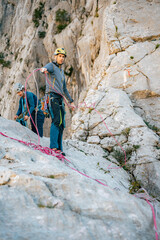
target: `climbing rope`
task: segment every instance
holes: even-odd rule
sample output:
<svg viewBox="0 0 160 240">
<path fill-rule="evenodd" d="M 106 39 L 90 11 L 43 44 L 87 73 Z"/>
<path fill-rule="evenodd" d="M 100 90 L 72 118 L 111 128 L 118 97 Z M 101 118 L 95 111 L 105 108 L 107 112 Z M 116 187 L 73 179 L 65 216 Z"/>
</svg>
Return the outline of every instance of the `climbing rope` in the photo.
<svg viewBox="0 0 160 240">
<path fill-rule="evenodd" d="M 151 208 L 152 212 L 153 219 L 155 231 L 155 239 L 158 240 L 158 231 L 156 219 L 156 212 L 155 205 L 154 205 L 156 200 L 149 195 L 147 191 L 143 188 L 141 188 L 141 190 L 140 188 L 136 194 L 134 194 L 134 196 L 145 200 Z M 153 205 L 151 204 L 152 202 L 153 204 Z"/>
</svg>

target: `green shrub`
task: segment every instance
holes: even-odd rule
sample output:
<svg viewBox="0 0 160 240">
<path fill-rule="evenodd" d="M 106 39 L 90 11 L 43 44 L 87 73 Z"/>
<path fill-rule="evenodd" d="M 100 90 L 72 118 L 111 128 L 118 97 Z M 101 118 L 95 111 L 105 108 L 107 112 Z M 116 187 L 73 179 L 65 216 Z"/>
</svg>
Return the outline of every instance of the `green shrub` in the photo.
<svg viewBox="0 0 160 240">
<path fill-rule="evenodd" d="M 122 134 L 126 136 L 127 138 L 129 134 L 131 129 L 129 128 L 125 128 L 122 132 Z"/>
<path fill-rule="evenodd" d="M 38 204 L 38 207 L 40 208 L 44 208 L 46 207 L 42 204 Z"/>
<path fill-rule="evenodd" d="M 63 32 L 61 31 L 66 28 L 68 24 L 59 24 L 57 27 L 57 33 Z"/>
<path fill-rule="evenodd" d="M 126 148 L 125 150 L 125 154 L 124 153 L 123 151 L 119 150 L 114 150 L 112 154 L 112 156 L 121 164 L 119 165 L 124 165 L 125 163 L 125 156 L 126 153 L 126 161 L 130 160 L 131 157 L 133 153 L 134 152 L 141 146 L 139 145 L 133 145 L 133 147 Z M 123 167 L 126 171 L 128 167 L 129 169 L 129 166 L 124 167 L 126 166 Z"/>
<path fill-rule="evenodd" d="M 44 13 L 44 6 L 45 4 L 41 2 L 40 1 L 39 8 L 35 9 L 33 15 L 32 21 L 34 22 L 34 26 L 37 27 L 39 26 L 39 20 L 43 19 L 42 18 L 42 14 Z"/>
<path fill-rule="evenodd" d="M 160 130 L 160 128 L 156 127 L 155 125 L 151 125 L 149 122 L 145 121 L 144 121 L 147 126 L 147 127 L 156 132 L 159 132 Z"/>
<path fill-rule="evenodd" d="M 4 56 L 4 55 L 1 51 L 0 54 L 0 64 L 4 67 L 10 68 L 11 66 L 11 62 L 9 61 L 5 61 Z"/>
<path fill-rule="evenodd" d="M 117 39 L 118 38 L 120 37 L 120 33 L 118 31 L 118 26 L 115 26 L 115 30 L 116 30 L 114 35 Z"/>
<path fill-rule="evenodd" d="M 112 155 L 121 165 L 124 164 L 125 160 L 125 157 L 124 152 L 123 152 L 119 150 L 114 150 Z"/>
<path fill-rule="evenodd" d="M 135 194 L 141 187 L 140 183 L 139 182 L 135 180 L 131 180 L 130 182 L 129 193 L 131 194 Z"/>
<path fill-rule="evenodd" d="M 59 33 L 64 29 L 65 29 L 70 22 L 71 22 L 70 15 L 67 11 L 63 9 L 64 10 L 58 9 L 56 12 L 56 17 L 57 29 L 57 33 Z"/>
<path fill-rule="evenodd" d="M 91 107 L 90 107 L 88 111 L 88 113 L 90 113 L 95 109 Z"/>
<path fill-rule="evenodd" d="M 56 206 L 52 206 L 48 205 L 47 206 L 40 203 L 37 205 L 39 208 L 54 208 Z M 56 203 L 56 205 L 57 205 L 57 204 Z"/>
<path fill-rule="evenodd" d="M 133 145 L 133 147 L 135 150 L 135 151 L 140 148 L 140 145 Z"/>
<path fill-rule="evenodd" d="M 39 38 L 45 38 L 46 34 L 46 32 L 44 31 L 41 32 L 40 30 L 38 33 Z"/>
<path fill-rule="evenodd" d="M 62 9 L 64 10 L 58 9 L 56 12 L 56 22 L 62 23 L 65 22 L 70 22 L 70 16 L 69 14 L 66 10 Z"/>
<path fill-rule="evenodd" d="M 54 179 L 56 177 L 53 175 L 49 175 L 48 178 Z"/>
</svg>

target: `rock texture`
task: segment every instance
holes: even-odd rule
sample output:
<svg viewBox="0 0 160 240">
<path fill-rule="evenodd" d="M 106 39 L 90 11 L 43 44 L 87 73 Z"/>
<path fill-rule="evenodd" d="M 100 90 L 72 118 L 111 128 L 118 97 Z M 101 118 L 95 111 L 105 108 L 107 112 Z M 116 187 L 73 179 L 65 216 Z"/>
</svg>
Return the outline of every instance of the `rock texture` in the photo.
<svg viewBox="0 0 160 240">
<path fill-rule="evenodd" d="M 108 151 L 109 158 L 115 156 L 115 151 L 120 150 L 118 143 L 122 145 L 126 152 L 132 151 L 132 155 L 127 157 L 127 162 L 129 165 L 129 169 L 136 178 L 145 187 L 154 195 L 159 196 L 160 192 L 159 185 L 159 170 L 160 165 L 159 150 L 159 135 L 160 129 L 159 112 L 159 97 L 160 91 L 159 86 L 160 65 L 159 67 L 158 57 L 160 53 L 160 34 L 158 26 L 158 20 L 160 5 L 159 1 L 111 1 L 105 8 L 103 12 L 103 19 L 101 27 L 102 34 L 99 49 L 99 53 L 89 71 L 88 71 L 86 63 L 84 67 L 86 74 L 90 73 L 89 78 L 87 91 L 80 96 L 81 107 L 74 116 L 72 122 L 72 126 L 73 138 L 78 139 L 92 143 L 96 143 Z M 90 38 L 90 31 L 87 31 L 83 38 Z M 152 22 L 148 17 L 152 11 Z M 120 156 L 116 156 L 116 160 L 121 161 Z M 114 135 L 115 139 L 113 139 L 112 134 Z"/>
<path fill-rule="evenodd" d="M 146 201 L 129 194 L 129 190 L 131 177 L 123 168 L 106 170 L 110 163 L 105 157 L 106 154 L 103 149 L 95 144 L 90 144 L 80 141 L 66 140 L 64 144 L 67 158 L 70 162 L 64 162 L 59 160 L 55 157 L 46 155 L 15 140 L 0 135 L 0 219 L 1 223 L 0 228 L 0 239 L 5 240 L 31 239 L 29 240 L 46 239 L 48 240 L 53 238 L 58 240 L 63 239 L 107 239 L 111 240 L 116 239 L 133 239 L 138 238 L 146 240 L 153 239 L 155 235 L 151 208 Z M 15 122 L 0 118 L 0 131 L 12 138 L 24 141 L 23 133 L 26 141 L 37 144 L 37 136 L 28 129 Z M 160 225 L 159 202 L 155 204 L 157 212 L 157 225 Z M 49 139 L 43 137 L 40 144 L 45 147 L 49 145 Z M 90 177 L 86 177 L 73 170 L 73 168 Z M 101 185 L 97 181 L 103 182 L 106 186 Z M 112 167 L 117 167 L 113 162 Z"/>
<path fill-rule="evenodd" d="M 33 233 L 36 228 L 38 237 L 43 236 L 49 239 L 54 232 L 56 239 L 81 239 L 105 239 L 106 233 L 109 239 L 153 239 L 153 229 L 151 225 L 151 213 L 144 201 L 128 196 L 129 181 L 138 188 L 143 187 L 154 197 L 159 201 L 160 191 L 160 106 L 160 67 L 159 63 L 160 49 L 160 24 L 159 20 L 160 0 L 113 0 L 61 1 L 9 0 L 0 2 L 0 37 L 1 41 L 0 50 L 0 115 L 12 120 L 17 108 L 18 101 L 12 85 L 20 81 L 25 83 L 27 77 L 35 68 L 39 68 L 52 59 L 53 52 L 57 46 L 64 46 L 68 54 L 64 68 L 66 72 L 66 77 L 69 90 L 78 107 L 74 114 L 67 109 L 67 127 L 66 136 L 70 136 L 71 140 L 66 141 L 66 150 L 70 159 L 78 169 L 99 179 L 103 178 L 112 189 L 118 187 L 121 192 L 107 191 L 101 186 L 95 187 L 96 183 L 70 173 L 70 169 L 65 166 L 63 170 L 60 162 L 55 159 L 53 167 L 53 157 L 44 156 L 26 147 L 20 145 L 2 137 L 1 153 L 1 179 L 2 203 L 4 198 L 10 199 L 12 195 L 14 196 L 11 208 L 6 201 L 3 209 L 10 209 L 8 215 L 18 212 L 18 220 L 12 214 L 11 223 L 6 224 L 10 232 L 6 235 L 6 227 L 1 231 L 3 239 L 31 239 L 29 232 Z M 37 141 L 36 136 L 15 123 L 1 119 L 1 128 L 13 136 L 17 136 L 17 129 L 22 134 L 20 138 Z M 38 72 L 28 79 L 27 89 L 36 93 L 36 86 L 35 77 L 42 96 L 45 84 L 44 77 Z M 60 33 L 60 23 L 56 18 L 56 14 L 59 9 L 67 13 L 66 18 L 67 25 Z M 117 168 L 124 166 L 114 172 L 105 167 L 106 163 Z M 48 136 L 50 123 L 48 119 L 45 124 L 45 136 Z M 31 215 L 29 211 L 34 212 L 33 226 L 27 218 Z M 22 238 L 21 226 L 32 230 L 25 233 Z M 136 205 L 139 209 L 138 218 L 134 215 Z M 95 192 L 101 192 L 98 199 L 95 199 Z M 21 215 L 22 210 L 26 213 L 25 221 Z M 48 146 L 48 139 L 44 138 L 42 142 Z M 11 227 L 17 222 L 15 232 Z M 22 205 L 15 206 L 19 199 Z M 54 174 L 54 180 L 47 177 Z M 122 184 L 116 184 L 122 178 Z M 74 184 L 69 185 L 73 180 L 78 187 Z M 115 216 L 111 217 L 114 208 Z M 2 216 L 5 222 L 5 211 Z M 87 191 L 83 192 L 85 184 Z M 21 150 L 20 155 L 18 152 L 19 146 Z M 147 229 L 147 236 L 143 229 Z M 34 240 L 37 235 L 32 234 Z M 125 211 L 121 211 L 125 205 Z M 88 196 L 92 197 L 91 202 Z M 105 204 L 101 202 L 105 199 Z M 113 203 L 109 199 L 114 199 Z M 16 211 L 11 211 L 12 207 Z"/>
</svg>

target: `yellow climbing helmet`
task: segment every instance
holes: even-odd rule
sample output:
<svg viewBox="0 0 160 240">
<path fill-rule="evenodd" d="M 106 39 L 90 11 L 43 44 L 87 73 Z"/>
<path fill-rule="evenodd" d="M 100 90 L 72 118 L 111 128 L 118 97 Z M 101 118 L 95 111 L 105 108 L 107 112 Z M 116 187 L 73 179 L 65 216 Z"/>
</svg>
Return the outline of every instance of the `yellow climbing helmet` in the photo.
<svg viewBox="0 0 160 240">
<path fill-rule="evenodd" d="M 67 55 L 66 52 L 64 48 L 57 48 L 54 53 L 54 55 L 63 54 L 64 54 L 66 58 Z"/>
</svg>

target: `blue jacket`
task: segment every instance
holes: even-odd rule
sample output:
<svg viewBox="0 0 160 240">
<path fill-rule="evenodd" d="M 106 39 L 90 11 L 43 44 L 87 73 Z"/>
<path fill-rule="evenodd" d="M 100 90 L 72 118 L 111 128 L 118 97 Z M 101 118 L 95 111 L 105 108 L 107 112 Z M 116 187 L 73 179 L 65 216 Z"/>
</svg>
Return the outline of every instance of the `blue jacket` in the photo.
<svg viewBox="0 0 160 240">
<path fill-rule="evenodd" d="M 53 63 L 49 63 L 43 67 L 46 68 L 49 73 L 48 72 L 47 77 L 49 81 L 49 84 L 47 80 L 46 81 L 46 93 L 54 92 L 55 93 L 59 93 L 60 95 L 64 95 L 70 103 L 74 101 L 73 100 L 70 95 L 67 89 L 65 79 L 64 71 L 60 68 L 56 62 L 51 62 Z"/>
<path fill-rule="evenodd" d="M 30 113 L 31 114 L 32 114 L 36 107 L 37 106 L 38 108 L 37 104 L 39 105 L 39 100 L 38 103 L 37 102 L 37 96 L 31 92 L 26 92 L 27 97 L 27 101 Z M 26 99 L 22 97 L 21 97 L 19 101 L 19 107 L 16 115 L 18 116 L 22 113 L 23 113 L 27 110 Z M 29 116 L 29 113 L 27 113 L 27 116 Z"/>
</svg>

